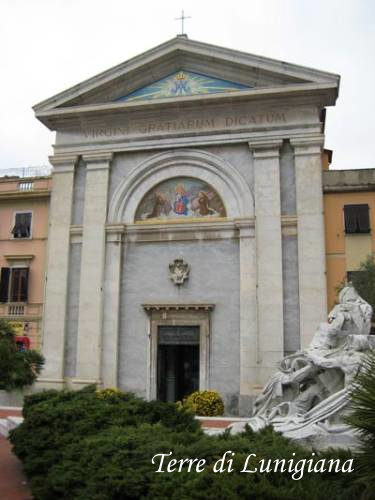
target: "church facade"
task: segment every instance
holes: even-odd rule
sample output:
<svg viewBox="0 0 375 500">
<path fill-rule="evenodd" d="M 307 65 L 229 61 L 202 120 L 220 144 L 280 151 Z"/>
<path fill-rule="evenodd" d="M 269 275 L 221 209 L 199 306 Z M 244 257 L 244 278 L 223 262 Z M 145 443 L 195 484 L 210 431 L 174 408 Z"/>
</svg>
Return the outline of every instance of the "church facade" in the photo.
<svg viewBox="0 0 375 500">
<path fill-rule="evenodd" d="M 42 342 L 46 363 L 39 387 L 80 387 L 92 383 L 121 388 L 148 398 L 176 401 L 194 389 L 217 389 L 225 399 L 227 413 L 249 414 L 252 401 L 283 356 L 308 344 L 319 322 L 326 318 L 326 290 L 321 158 L 324 141 L 325 107 L 335 105 L 340 78 L 336 75 L 177 37 L 35 106 L 36 117 L 57 134 L 51 161 L 54 167 L 51 206 L 43 338 Z"/>
</svg>

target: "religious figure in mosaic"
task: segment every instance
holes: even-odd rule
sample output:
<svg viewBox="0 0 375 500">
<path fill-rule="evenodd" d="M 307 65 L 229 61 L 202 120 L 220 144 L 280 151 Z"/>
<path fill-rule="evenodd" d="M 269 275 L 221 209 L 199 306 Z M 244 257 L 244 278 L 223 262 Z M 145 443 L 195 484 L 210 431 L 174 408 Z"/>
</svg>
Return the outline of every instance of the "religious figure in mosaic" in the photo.
<svg viewBox="0 0 375 500">
<path fill-rule="evenodd" d="M 188 215 L 188 206 L 189 200 L 186 192 L 182 183 L 180 183 L 176 186 L 175 193 L 175 200 L 173 206 L 173 207 L 175 214 L 180 215 Z"/>
<path fill-rule="evenodd" d="M 167 199 L 161 194 L 159 193 L 155 193 L 155 199 L 152 211 L 151 213 L 147 215 L 147 218 L 157 218 L 168 215 L 171 209 L 171 206 Z"/>
<path fill-rule="evenodd" d="M 126 101 L 155 100 L 154 99 L 186 97 L 192 95 L 220 93 L 223 92 L 233 92 L 247 90 L 252 87 L 246 85 L 221 79 L 207 75 L 186 71 L 182 69 L 178 71 L 146 86 L 135 90 L 129 94 L 122 96 L 116 100 L 121 102 Z"/>
</svg>

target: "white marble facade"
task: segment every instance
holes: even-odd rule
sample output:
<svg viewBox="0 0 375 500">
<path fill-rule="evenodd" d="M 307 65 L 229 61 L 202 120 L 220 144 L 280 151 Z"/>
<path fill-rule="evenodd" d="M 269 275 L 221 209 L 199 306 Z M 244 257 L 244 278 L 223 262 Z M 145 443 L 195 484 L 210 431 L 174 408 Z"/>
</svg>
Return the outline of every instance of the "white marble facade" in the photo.
<svg viewBox="0 0 375 500">
<path fill-rule="evenodd" d="M 253 400 L 283 356 L 309 344 L 314 327 L 326 317 L 326 284 L 325 280 L 321 153 L 324 141 L 321 110 L 337 101 L 339 76 L 193 41 L 180 36 L 33 107 L 38 119 L 57 134 L 51 162 L 54 166 L 43 344 L 46 366 L 39 387 L 80 387 L 91 382 L 133 391 L 147 398 L 155 397 L 157 325 L 198 325 L 200 329 L 199 387 L 219 390 L 224 396 L 228 413 L 248 414 Z M 175 178 L 197 179 L 200 186 L 210 186 L 225 205 L 225 213 L 209 202 L 205 193 L 199 192 L 184 216 L 154 218 L 146 213 L 145 220 L 135 222 L 136 212 L 147 193 Z M 184 71 L 193 75 L 207 75 L 207 88 L 184 94 L 151 96 L 138 89 L 155 89 L 153 83 L 175 73 L 182 80 Z M 169 264 L 179 257 L 190 266 L 188 279 L 177 285 L 170 279 Z M 172 205 L 162 195 L 158 210 L 165 215 Z M 215 92 L 209 78 L 225 83 Z M 183 186 L 178 187 L 180 199 L 186 194 Z"/>
</svg>

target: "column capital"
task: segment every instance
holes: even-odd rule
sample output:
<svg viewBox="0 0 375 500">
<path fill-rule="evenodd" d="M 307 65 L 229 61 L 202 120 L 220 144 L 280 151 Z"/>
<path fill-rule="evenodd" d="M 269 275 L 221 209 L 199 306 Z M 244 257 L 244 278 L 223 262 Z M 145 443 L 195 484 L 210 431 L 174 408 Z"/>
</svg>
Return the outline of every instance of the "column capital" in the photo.
<svg viewBox="0 0 375 500">
<path fill-rule="evenodd" d="M 125 225 L 121 223 L 117 224 L 108 224 L 105 226 L 106 236 L 106 242 L 117 243 L 122 243 L 123 239 L 123 235 L 125 234 Z"/>
<path fill-rule="evenodd" d="M 253 140 L 248 142 L 249 148 L 253 152 L 254 158 L 274 158 L 279 157 L 279 151 L 282 145 L 283 141 L 280 139 L 261 139 L 257 140 Z"/>
<path fill-rule="evenodd" d="M 294 156 L 300 156 L 317 154 L 321 154 L 324 143 L 324 136 L 321 134 L 320 135 L 296 137 L 290 138 L 290 143 L 294 150 Z"/>
<path fill-rule="evenodd" d="M 109 169 L 111 162 L 113 158 L 113 152 L 96 152 L 92 153 L 88 153 L 81 156 L 86 165 L 86 170 L 100 170 Z"/>
<path fill-rule="evenodd" d="M 73 172 L 78 162 L 78 155 L 66 154 L 59 154 L 55 155 L 49 156 L 49 162 L 54 166 L 53 174 L 60 173 Z"/>
<path fill-rule="evenodd" d="M 253 218 L 236 218 L 234 221 L 235 228 L 239 230 L 239 236 L 240 238 L 247 237 L 254 238 L 255 236 L 255 219 Z"/>
</svg>

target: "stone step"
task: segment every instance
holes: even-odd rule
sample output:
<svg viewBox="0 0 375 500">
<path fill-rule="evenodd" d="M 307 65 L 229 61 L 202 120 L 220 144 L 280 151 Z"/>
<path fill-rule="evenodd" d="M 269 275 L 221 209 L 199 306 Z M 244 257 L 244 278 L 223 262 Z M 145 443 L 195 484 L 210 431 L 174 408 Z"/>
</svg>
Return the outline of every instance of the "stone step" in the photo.
<svg viewBox="0 0 375 500">
<path fill-rule="evenodd" d="M 8 426 L 7 418 L 3 418 L 1 419 L 0 420 L 0 435 L 5 436 L 3 437 L 8 437 L 8 431 L 9 433 Z"/>
<path fill-rule="evenodd" d="M 10 416 L 9 417 L 0 419 L 0 435 L 3 435 L 4 437 L 8 437 L 9 431 L 13 429 L 19 425 L 23 422 L 23 417 Z"/>
</svg>

